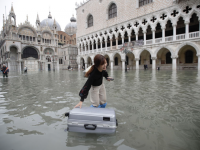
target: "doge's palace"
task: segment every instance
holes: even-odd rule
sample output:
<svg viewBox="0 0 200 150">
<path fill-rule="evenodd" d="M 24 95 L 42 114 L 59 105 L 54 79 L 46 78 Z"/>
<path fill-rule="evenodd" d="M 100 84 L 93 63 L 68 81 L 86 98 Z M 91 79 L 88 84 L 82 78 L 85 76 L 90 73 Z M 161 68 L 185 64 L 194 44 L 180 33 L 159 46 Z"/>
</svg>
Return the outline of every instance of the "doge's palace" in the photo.
<svg viewBox="0 0 200 150">
<path fill-rule="evenodd" d="M 200 1 L 194 0 L 117 0 L 87 0 L 85 3 L 76 4 L 77 18 L 77 38 L 78 54 L 77 61 L 79 68 L 93 64 L 93 59 L 96 54 L 100 53 L 106 57 L 108 64 L 108 68 L 113 69 L 125 69 L 125 63 L 127 63 L 129 69 L 143 69 L 145 64 L 149 68 L 156 69 L 158 66 L 161 69 L 196 69 L 200 70 Z M 129 49 L 129 53 L 124 55 L 120 50 L 125 42 L 135 42 L 143 40 L 143 44 L 139 46 L 135 45 L 133 48 Z"/>
</svg>

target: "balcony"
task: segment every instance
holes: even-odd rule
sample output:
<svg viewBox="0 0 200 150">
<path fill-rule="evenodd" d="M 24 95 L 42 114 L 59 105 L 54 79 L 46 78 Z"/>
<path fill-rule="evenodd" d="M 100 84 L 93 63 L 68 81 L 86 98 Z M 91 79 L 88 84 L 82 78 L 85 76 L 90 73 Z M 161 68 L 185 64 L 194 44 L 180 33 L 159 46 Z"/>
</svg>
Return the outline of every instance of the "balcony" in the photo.
<svg viewBox="0 0 200 150">
<path fill-rule="evenodd" d="M 148 46 L 150 45 L 162 43 L 162 44 L 164 43 L 179 41 L 187 39 L 187 35 L 185 34 L 178 34 L 180 35 L 176 35 L 174 38 L 174 36 L 170 36 L 164 37 L 164 41 L 163 42 L 163 38 L 157 38 L 153 40 L 154 39 L 146 40 L 146 44 L 144 41 L 145 44 L 143 44 Z M 116 50 L 116 47 L 117 47 L 118 50 L 123 47 L 122 43 L 121 45 L 116 46 L 112 46 L 112 49 L 111 48 L 111 47 L 105 47 L 101 49 L 102 48 L 86 51 L 80 52 L 80 55 L 91 54 L 89 53 L 93 54 L 96 54 L 102 52 L 107 52 L 113 50 Z M 190 32 L 188 35 L 188 39 L 191 39 L 200 38 L 200 31 L 196 31 L 198 32 Z"/>
</svg>

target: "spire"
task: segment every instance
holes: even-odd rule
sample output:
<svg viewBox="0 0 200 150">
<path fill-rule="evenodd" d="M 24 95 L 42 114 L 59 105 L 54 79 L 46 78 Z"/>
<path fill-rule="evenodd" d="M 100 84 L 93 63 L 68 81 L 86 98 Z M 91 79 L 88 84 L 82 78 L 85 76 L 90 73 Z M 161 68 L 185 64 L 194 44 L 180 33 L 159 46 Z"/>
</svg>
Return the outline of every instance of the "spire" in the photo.
<svg viewBox="0 0 200 150">
<path fill-rule="evenodd" d="M 37 19 L 35 19 L 39 21 L 39 15 L 37 13 Z"/>
<path fill-rule="evenodd" d="M 5 24 L 4 13 L 3 16 L 3 27 Z"/>
<path fill-rule="evenodd" d="M 55 32 L 57 27 L 57 26 L 55 18 L 54 19 L 53 28 Z"/>
<path fill-rule="evenodd" d="M 27 16 L 27 20 L 26 20 L 28 23 L 28 13 Z"/>
<path fill-rule="evenodd" d="M 14 13 L 13 4 L 12 2 L 11 9 L 10 13 Z"/>
<path fill-rule="evenodd" d="M 48 18 L 52 19 L 51 12 L 49 12 Z"/>
</svg>

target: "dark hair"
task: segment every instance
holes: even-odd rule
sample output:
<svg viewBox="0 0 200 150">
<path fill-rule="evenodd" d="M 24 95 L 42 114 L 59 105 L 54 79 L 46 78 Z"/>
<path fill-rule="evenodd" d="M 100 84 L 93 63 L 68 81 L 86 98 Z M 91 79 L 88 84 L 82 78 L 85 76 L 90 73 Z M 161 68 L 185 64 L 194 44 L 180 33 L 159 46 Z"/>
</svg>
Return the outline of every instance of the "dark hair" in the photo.
<svg viewBox="0 0 200 150">
<path fill-rule="evenodd" d="M 97 54 L 94 58 L 94 65 L 89 69 L 90 70 L 86 72 L 85 77 L 88 77 L 92 71 L 93 71 L 95 67 L 98 68 L 99 66 L 104 64 L 106 60 L 104 56 L 100 54 Z"/>
</svg>

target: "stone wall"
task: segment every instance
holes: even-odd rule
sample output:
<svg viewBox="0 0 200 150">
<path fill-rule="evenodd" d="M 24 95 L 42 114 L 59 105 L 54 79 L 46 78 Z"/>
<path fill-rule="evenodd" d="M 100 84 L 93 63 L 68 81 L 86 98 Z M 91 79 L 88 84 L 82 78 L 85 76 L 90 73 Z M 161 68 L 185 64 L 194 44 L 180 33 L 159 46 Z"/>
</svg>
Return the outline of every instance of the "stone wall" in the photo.
<svg viewBox="0 0 200 150">
<path fill-rule="evenodd" d="M 147 4 L 141 7 L 138 7 L 138 0 L 103 0 L 100 4 L 100 0 L 91 0 L 85 4 L 77 9 L 77 38 L 90 33 L 93 32 L 118 24 L 119 24 L 128 20 L 129 20 L 146 15 L 153 12 L 169 7 L 173 5 L 173 0 L 153 0 L 153 2 L 149 4 Z M 113 1 L 117 6 L 117 17 L 110 19 L 108 19 L 108 8 Z M 93 26 L 88 28 L 87 27 L 87 18 L 89 14 L 93 15 Z"/>
</svg>

